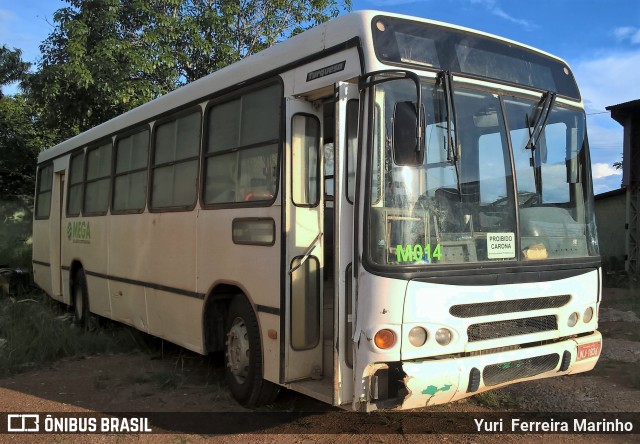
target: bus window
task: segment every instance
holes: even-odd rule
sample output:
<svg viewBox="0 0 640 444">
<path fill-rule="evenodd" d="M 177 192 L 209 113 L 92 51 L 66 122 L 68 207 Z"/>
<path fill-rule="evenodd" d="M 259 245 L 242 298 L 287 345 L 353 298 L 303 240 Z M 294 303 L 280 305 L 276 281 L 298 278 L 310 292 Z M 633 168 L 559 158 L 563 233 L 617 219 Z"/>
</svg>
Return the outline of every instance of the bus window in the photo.
<svg viewBox="0 0 640 444">
<path fill-rule="evenodd" d="M 208 137 L 206 150 L 204 204 L 234 203 L 254 201 L 271 201 L 275 195 L 277 182 L 277 167 L 280 125 L 280 111 L 282 92 L 280 84 L 273 84 L 264 88 L 252 91 L 230 101 L 213 105 L 208 114 Z"/>
<path fill-rule="evenodd" d="M 117 141 L 116 148 L 116 160 L 114 184 L 113 207 L 113 211 L 139 211 L 144 210 L 147 184 L 147 165 L 149 138 L 149 131 L 145 130 L 122 138 Z"/>
<path fill-rule="evenodd" d="M 89 214 L 96 215 L 105 214 L 109 205 L 108 201 L 110 182 L 112 145 L 110 140 L 109 142 L 87 150 L 87 166 L 84 199 L 83 214 Z"/>
<path fill-rule="evenodd" d="M 38 176 L 38 181 L 36 211 L 36 219 L 48 219 L 50 214 L 53 170 L 53 165 L 50 165 L 40 168 Z"/>
<path fill-rule="evenodd" d="M 358 123 L 359 103 L 357 100 L 349 100 L 347 104 L 346 121 L 346 128 L 347 164 L 347 198 L 349 202 L 353 203 L 355 199 L 356 168 L 357 150 Z"/>
<path fill-rule="evenodd" d="M 155 131 L 153 154 L 154 154 L 151 205 L 151 209 L 160 209 L 171 208 L 178 209 L 192 207 L 195 203 L 197 186 L 198 158 L 200 139 L 201 116 L 199 110 L 164 123 L 160 123 Z"/>
<path fill-rule="evenodd" d="M 82 203 L 83 177 L 84 152 L 79 152 L 71 157 L 69 169 L 70 173 L 68 190 L 67 209 L 67 216 L 79 216 L 80 214 Z"/>
<path fill-rule="evenodd" d="M 320 135 L 320 125 L 318 119 L 313 116 L 299 114 L 292 117 L 292 166 L 293 170 L 292 185 L 292 197 L 294 204 L 304 206 L 316 206 L 319 202 L 319 165 L 318 158 Z"/>
</svg>

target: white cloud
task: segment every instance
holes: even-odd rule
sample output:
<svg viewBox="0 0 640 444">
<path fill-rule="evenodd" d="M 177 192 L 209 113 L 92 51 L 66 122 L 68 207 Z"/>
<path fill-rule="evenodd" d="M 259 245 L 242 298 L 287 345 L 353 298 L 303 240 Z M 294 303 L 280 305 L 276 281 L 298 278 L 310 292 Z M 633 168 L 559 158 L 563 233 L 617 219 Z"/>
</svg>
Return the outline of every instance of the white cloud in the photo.
<svg viewBox="0 0 640 444">
<path fill-rule="evenodd" d="M 640 82 L 638 82 L 638 70 L 640 66 L 640 50 L 633 51 L 613 52 L 608 51 L 597 54 L 592 58 L 573 63 L 573 70 L 584 100 L 587 113 L 603 112 L 607 106 L 633 100 L 640 99 Z"/>
<path fill-rule="evenodd" d="M 593 183 L 594 193 L 596 195 L 621 188 L 621 180 L 620 176 L 611 175 L 603 178 L 598 179 L 594 179 Z"/>
<path fill-rule="evenodd" d="M 16 16 L 11 12 L 6 10 L 0 9 L 0 23 L 4 24 L 6 22 L 15 20 Z"/>
<path fill-rule="evenodd" d="M 616 169 L 611 165 L 604 163 L 597 163 L 592 166 L 592 173 L 594 179 L 599 179 L 610 176 L 615 175 L 619 176 L 622 175 L 622 171 Z"/>
<path fill-rule="evenodd" d="M 506 12 L 502 8 L 497 0 L 470 0 L 470 4 L 477 4 L 482 6 L 487 9 L 490 13 L 513 23 L 523 26 L 529 30 L 533 29 L 537 27 L 534 23 L 524 19 L 514 17 Z"/>
<path fill-rule="evenodd" d="M 613 120 L 605 108 L 609 106 L 633 100 L 640 99 L 640 83 L 637 79 L 640 65 L 640 49 L 623 51 L 602 49 L 591 53 L 591 58 L 574 61 L 571 65 L 583 98 L 587 114 L 588 132 L 594 178 L 594 192 L 599 193 L 619 188 L 621 171 L 612 168 L 613 163 L 622 160 L 623 142 L 623 127 Z M 619 30 L 618 35 L 629 34 L 635 30 Z"/>
<path fill-rule="evenodd" d="M 616 39 L 620 41 L 624 41 L 629 39 L 632 44 L 640 44 L 640 28 L 626 26 L 624 27 L 619 27 L 614 29 L 613 33 Z"/>
</svg>

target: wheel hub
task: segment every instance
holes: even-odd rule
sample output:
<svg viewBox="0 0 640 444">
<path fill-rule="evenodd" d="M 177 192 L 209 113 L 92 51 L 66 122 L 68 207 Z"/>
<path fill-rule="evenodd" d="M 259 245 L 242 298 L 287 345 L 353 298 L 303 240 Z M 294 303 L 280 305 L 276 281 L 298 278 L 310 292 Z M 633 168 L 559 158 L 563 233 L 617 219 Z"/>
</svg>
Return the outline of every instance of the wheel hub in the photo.
<svg viewBox="0 0 640 444">
<path fill-rule="evenodd" d="M 82 321 L 84 313 L 83 306 L 84 301 L 83 300 L 83 295 L 81 289 L 76 286 L 75 293 L 75 298 L 74 302 L 75 306 L 75 311 L 76 317 L 78 321 Z"/>
<path fill-rule="evenodd" d="M 227 364 L 232 374 L 238 383 L 245 383 L 249 372 L 249 348 L 248 331 L 244 320 L 240 318 L 235 318 L 227 336 Z"/>
</svg>

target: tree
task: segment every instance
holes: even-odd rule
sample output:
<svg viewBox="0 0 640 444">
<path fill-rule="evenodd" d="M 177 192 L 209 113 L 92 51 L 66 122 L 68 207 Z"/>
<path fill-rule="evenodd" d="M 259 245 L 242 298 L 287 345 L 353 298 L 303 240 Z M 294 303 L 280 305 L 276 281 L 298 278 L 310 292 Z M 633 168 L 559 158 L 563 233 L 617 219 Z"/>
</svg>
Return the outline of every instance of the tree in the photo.
<svg viewBox="0 0 640 444">
<path fill-rule="evenodd" d="M 116 116 L 130 109 L 258 51 L 350 8 L 351 0 L 340 3 L 335 0 L 67 0 L 69 6 L 54 13 L 55 29 L 41 45 L 42 58 L 37 71 L 26 84 L 30 97 L 43 109 L 42 118 L 45 126 L 55 133 L 57 140 L 63 140 Z"/>
<path fill-rule="evenodd" d="M 26 74 L 30 67 L 30 63 L 22 61 L 21 56 L 22 55 L 21 50 L 17 49 L 10 50 L 5 44 L 0 49 L 0 88 L 7 85 L 24 79 Z M 2 92 L 0 89 L 0 98 L 4 97 Z"/>
<path fill-rule="evenodd" d="M 617 170 L 619 170 L 623 169 L 623 161 L 621 160 L 613 163 L 613 167 Z"/>
<path fill-rule="evenodd" d="M 45 133 L 38 128 L 36 115 L 32 111 L 23 95 L 5 96 L 0 92 L 0 261 L 0 265 L 8 264 L 28 267 L 30 263 L 30 247 L 31 225 L 37 153 L 47 144 Z M 4 46 L 0 50 L 0 87 L 27 78 L 30 64 L 21 60 L 21 50 L 10 50 Z"/>
</svg>

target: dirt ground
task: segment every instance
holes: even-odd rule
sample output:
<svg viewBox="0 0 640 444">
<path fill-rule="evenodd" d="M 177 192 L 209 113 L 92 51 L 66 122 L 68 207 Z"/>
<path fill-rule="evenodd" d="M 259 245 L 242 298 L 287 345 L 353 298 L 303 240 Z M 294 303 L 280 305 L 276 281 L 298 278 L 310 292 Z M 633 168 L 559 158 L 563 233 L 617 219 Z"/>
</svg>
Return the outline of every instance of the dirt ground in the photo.
<svg viewBox="0 0 640 444">
<path fill-rule="evenodd" d="M 158 354 L 130 354 L 102 355 L 59 361 L 50 366 L 0 380 L 0 411 L 7 412 L 251 412 L 235 403 L 225 388 L 221 355 L 204 358 L 173 346 L 167 346 Z M 626 290 L 607 289 L 600 313 L 600 328 L 605 338 L 601 359 L 594 371 L 586 374 L 521 383 L 499 390 L 494 394 L 437 407 L 433 411 L 449 413 L 506 411 L 529 412 L 640 412 L 640 318 L 625 305 L 631 296 Z M 396 433 L 371 433 L 365 426 L 345 425 L 346 429 L 334 434 L 320 434 L 324 430 L 339 430 L 345 417 L 343 412 L 298 394 L 284 391 L 274 405 L 260 409 L 258 413 L 281 412 L 314 412 L 302 421 L 302 430 L 308 427 L 308 433 L 300 433 L 300 423 L 250 434 L 205 436 L 191 434 L 175 429 L 165 434 L 95 435 L 0 435 L 0 442 L 28 442 L 181 443 L 220 442 L 225 443 L 266 442 L 303 443 L 330 442 L 412 443 L 449 442 L 481 443 L 499 441 L 507 443 L 526 443 L 549 439 L 553 442 L 638 442 L 640 435 L 499 435 L 445 435 L 404 433 L 401 425 Z M 251 421 L 251 413 L 245 417 Z"/>
</svg>

